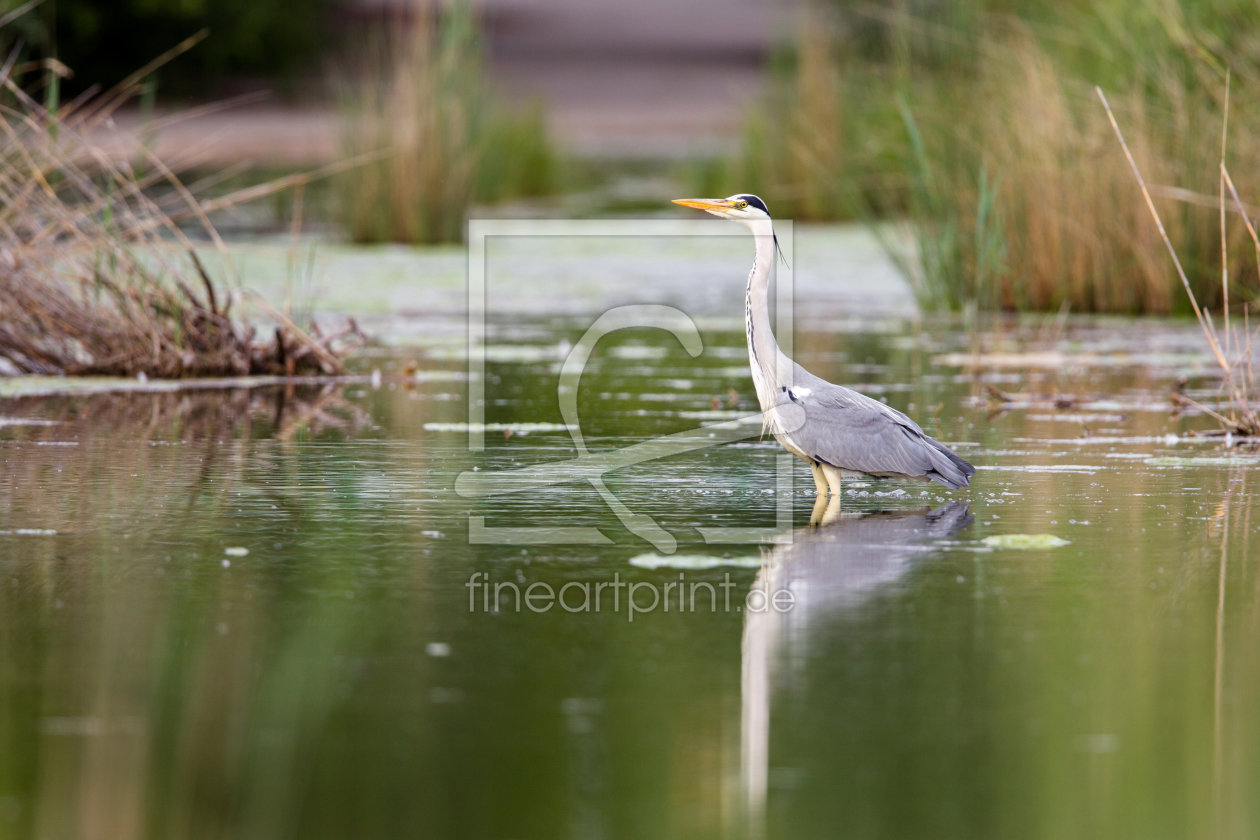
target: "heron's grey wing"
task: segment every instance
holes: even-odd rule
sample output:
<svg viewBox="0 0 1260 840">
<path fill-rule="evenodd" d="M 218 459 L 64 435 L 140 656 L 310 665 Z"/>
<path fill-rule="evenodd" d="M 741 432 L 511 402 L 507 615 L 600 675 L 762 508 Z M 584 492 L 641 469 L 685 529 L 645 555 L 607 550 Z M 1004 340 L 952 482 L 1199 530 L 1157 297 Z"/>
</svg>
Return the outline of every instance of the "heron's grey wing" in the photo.
<svg viewBox="0 0 1260 840">
<path fill-rule="evenodd" d="M 794 446 L 813 459 L 841 469 L 877 475 L 898 475 L 931 479 L 953 489 L 966 487 L 976 469 L 947 448 L 924 433 L 910 418 L 890 407 L 859 393 L 807 374 L 789 388 L 782 387 L 780 402 L 792 401 L 805 410 L 805 423 L 788 436 Z"/>
</svg>

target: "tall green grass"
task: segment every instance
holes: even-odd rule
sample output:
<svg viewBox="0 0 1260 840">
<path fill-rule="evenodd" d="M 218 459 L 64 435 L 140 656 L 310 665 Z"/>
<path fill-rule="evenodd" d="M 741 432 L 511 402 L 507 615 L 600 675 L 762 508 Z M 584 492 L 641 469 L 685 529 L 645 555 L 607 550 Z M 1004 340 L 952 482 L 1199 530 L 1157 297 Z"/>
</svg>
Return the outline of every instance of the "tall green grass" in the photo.
<svg viewBox="0 0 1260 840">
<path fill-rule="evenodd" d="M 397 22 L 372 50 L 359 82 L 343 95 L 344 147 L 349 156 L 387 151 L 379 161 L 357 169 L 339 180 L 340 219 L 350 238 L 357 242 L 395 241 L 425 243 L 460 241 L 469 207 L 474 201 L 491 201 L 546 194 L 554 190 L 557 164 L 540 105 L 516 112 L 504 109 L 487 88 L 479 33 L 471 12 L 463 4 L 452 4 L 433 17 L 425 11 Z"/>
<path fill-rule="evenodd" d="M 774 85 L 753 115 L 740 158 L 704 172 L 713 186 L 760 190 L 777 214 L 802 219 L 908 220 L 913 247 L 898 249 L 926 307 L 1169 313 L 1186 307 L 1177 280 L 1092 90 L 1101 84 L 1125 119 L 1134 153 L 1154 186 L 1155 198 L 1201 302 L 1221 304 L 1217 183 L 1225 71 L 1235 78 L 1228 143 L 1234 161 L 1255 161 L 1260 145 L 1260 6 L 1249 0 L 1176 0 L 1155 4 L 1133 0 L 1011 4 L 993 0 L 954 0 L 885 6 L 846 0 L 815 12 L 790 54 L 778 61 Z M 1254 271 L 1243 271 L 1245 227 L 1230 217 L 1231 303 L 1239 306 L 1260 294 Z M 1239 165 L 1236 179 L 1245 199 L 1260 197 L 1260 170 Z"/>
</svg>

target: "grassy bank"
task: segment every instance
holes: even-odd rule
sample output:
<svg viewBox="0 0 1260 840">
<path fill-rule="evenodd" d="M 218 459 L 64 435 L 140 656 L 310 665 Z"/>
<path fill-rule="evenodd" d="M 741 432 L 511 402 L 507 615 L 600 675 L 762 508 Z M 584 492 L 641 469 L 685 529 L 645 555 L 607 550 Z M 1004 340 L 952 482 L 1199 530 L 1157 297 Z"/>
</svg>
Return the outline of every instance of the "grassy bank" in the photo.
<svg viewBox="0 0 1260 840">
<path fill-rule="evenodd" d="M 991 0 L 958 0 L 934 4 L 907 2 L 891 9 L 849 0 L 815 10 L 795 48 L 776 61 L 775 84 L 751 120 L 741 157 L 706 171 L 707 180 L 762 192 L 780 215 L 802 219 L 893 218 L 911 221 L 914 248 L 901 251 L 921 299 L 928 307 L 1152 313 L 1179 312 L 1187 306 L 1165 252 L 1092 89 L 1096 83 L 1108 91 L 1201 303 L 1218 308 L 1222 301 L 1217 194 L 1226 70 L 1233 72 L 1228 157 L 1239 162 L 1254 160 L 1260 136 L 1260 43 L 1250 36 L 1260 25 L 1260 6 L 1240 0 L 1183 0 L 1160 5 L 1131 1 L 1010 4 Z M 1238 307 L 1258 294 L 1254 268 L 1243 270 L 1251 246 L 1240 218 L 1230 215 L 1231 303 Z M 1233 174 L 1244 200 L 1260 196 L 1260 171 L 1240 164 Z"/>
</svg>

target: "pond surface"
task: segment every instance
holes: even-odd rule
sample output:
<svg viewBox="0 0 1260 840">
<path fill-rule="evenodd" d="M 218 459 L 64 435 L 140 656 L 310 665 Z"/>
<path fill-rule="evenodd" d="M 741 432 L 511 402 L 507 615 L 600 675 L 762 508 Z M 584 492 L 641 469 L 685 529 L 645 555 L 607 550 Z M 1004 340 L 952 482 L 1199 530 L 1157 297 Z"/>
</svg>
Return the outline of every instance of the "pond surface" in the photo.
<svg viewBox="0 0 1260 840">
<path fill-rule="evenodd" d="M 579 453 L 556 400 L 561 362 L 593 318 L 494 317 L 487 332 L 484 451 L 469 452 L 468 381 L 457 320 L 444 332 L 403 332 L 353 360 L 364 381 L 334 386 L 27 397 L 0 403 L 0 835 L 24 838 L 100 837 L 853 838 L 1238 838 L 1260 834 L 1260 544 L 1255 451 L 1187 433 L 1213 427 L 1203 416 L 1173 416 L 1169 393 L 1182 376 L 1192 398 L 1213 400 L 1218 388 L 1196 332 L 1182 324 L 1073 319 L 1002 323 L 971 333 L 948 324 L 828 317 L 799 308 L 795 356 L 815 373 L 885 398 L 980 467 L 971 488 L 848 481 L 840 519 L 816 531 L 808 527 L 814 492 L 807 468 L 755 434 L 621 467 L 604 476 L 625 521 L 585 478 L 490 496 L 461 496 L 485 474 L 568 461 Z M 595 455 L 754 412 L 738 302 L 701 322 L 704 351 L 693 358 L 666 332 L 630 329 L 604 337 L 586 368 L 576 400 L 586 447 Z M 779 543 L 721 542 L 739 531 L 758 528 Z"/>
</svg>

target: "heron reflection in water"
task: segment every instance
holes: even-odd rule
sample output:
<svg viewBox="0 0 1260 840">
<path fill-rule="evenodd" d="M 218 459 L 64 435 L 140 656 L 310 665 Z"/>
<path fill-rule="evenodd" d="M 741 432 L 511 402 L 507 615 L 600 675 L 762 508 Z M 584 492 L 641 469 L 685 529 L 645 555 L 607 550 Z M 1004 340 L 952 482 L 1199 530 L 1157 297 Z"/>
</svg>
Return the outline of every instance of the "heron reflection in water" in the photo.
<svg viewBox="0 0 1260 840">
<path fill-rule="evenodd" d="M 780 666 L 788 656 L 798 657 L 808 648 L 810 636 L 822 622 L 844 617 L 919 566 L 934 550 L 934 544 L 973 524 L 974 519 L 965 503 L 954 502 L 929 511 L 901 511 L 847 516 L 825 526 L 796 533 L 794 542 L 775 549 L 761 569 L 754 587 L 767 594 L 789 590 L 794 598 L 791 610 L 746 611 L 743 637 L 741 689 L 741 777 L 753 837 L 758 836 L 763 828 L 769 764 L 771 694 L 776 686 Z"/>
</svg>

